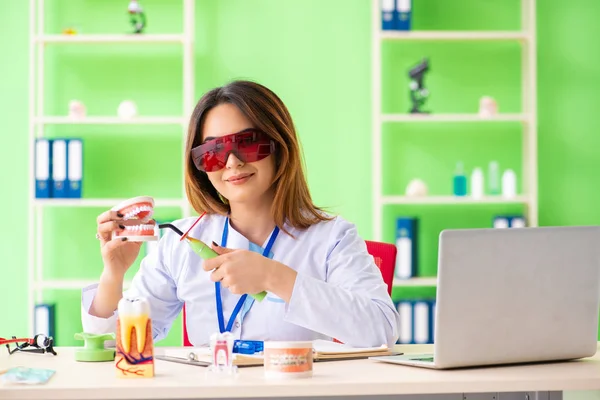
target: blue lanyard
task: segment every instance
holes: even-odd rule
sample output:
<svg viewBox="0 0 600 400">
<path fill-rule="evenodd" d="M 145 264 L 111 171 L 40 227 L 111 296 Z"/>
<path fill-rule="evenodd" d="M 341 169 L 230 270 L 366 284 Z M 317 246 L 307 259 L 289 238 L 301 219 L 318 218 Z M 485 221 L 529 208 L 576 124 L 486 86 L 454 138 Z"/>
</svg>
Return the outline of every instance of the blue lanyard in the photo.
<svg viewBox="0 0 600 400">
<path fill-rule="evenodd" d="M 226 328 L 225 329 L 223 310 L 222 305 L 222 301 L 220 293 L 220 282 L 215 282 L 215 292 L 217 312 L 219 327 L 221 333 L 227 332 L 231 332 L 232 326 L 248 295 L 244 293 L 237 303 L 231 315 Z M 267 258 L 279 232 L 279 228 L 276 226 L 262 254 L 262 255 Z M 226 247 L 227 243 L 228 233 L 229 218 L 227 218 L 223 229 L 221 247 Z"/>
</svg>

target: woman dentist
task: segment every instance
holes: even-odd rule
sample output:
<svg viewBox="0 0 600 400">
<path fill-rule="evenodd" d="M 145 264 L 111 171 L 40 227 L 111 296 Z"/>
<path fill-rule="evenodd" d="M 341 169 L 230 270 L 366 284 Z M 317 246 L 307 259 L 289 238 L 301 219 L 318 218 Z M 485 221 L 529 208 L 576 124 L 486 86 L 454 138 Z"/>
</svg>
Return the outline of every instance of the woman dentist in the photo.
<svg viewBox="0 0 600 400">
<path fill-rule="evenodd" d="M 200 100 L 191 117 L 186 144 L 185 182 L 188 199 L 195 210 L 204 216 L 178 220 L 173 223 L 182 231 L 211 245 L 220 256 L 206 261 L 199 258 L 177 234 L 165 230 L 156 250 L 145 257 L 128 290 L 123 294 L 124 275 L 139 254 L 140 244 L 111 238 L 111 232 L 120 230 L 121 216 L 114 211 L 105 211 L 97 219 L 104 268 L 98 284 L 84 288 L 82 295 L 82 321 L 84 331 L 92 333 L 114 332 L 116 327 L 116 308 L 121 297 L 144 296 L 150 303 L 154 341 L 164 338 L 185 303 L 188 338 L 196 346 L 208 345 L 211 333 L 229 331 L 236 339 L 259 340 L 297 340 L 336 339 L 355 347 L 393 345 L 399 336 L 399 316 L 389 296 L 380 272 L 354 225 L 340 217 L 327 214 L 313 204 L 302 167 L 301 155 L 293 121 L 285 105 L 272 91 L 256 83 L 245 81 L 236 81 L 206 93 Z M 245 294 L 255 294 L 267 291 L 267 297 L 260 302 Z"/>
</svg>

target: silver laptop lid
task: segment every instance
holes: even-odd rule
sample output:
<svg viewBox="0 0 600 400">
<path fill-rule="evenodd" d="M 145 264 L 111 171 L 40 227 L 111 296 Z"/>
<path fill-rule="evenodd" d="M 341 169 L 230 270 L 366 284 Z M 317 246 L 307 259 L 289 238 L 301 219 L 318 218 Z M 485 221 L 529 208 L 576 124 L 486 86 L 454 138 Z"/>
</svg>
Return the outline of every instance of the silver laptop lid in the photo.
<svg viewBox="0 0 600 400">
<path fill-rule="evenodd" d="M 600 303 L 600 227 L 563 227 L 449 230 L 441 233 L 439 245 L 438 278 L 435 332 L 435 363 L 442 367 L 481 365 L 577 358 L 593 355 L 596 351 L 598 336 L 598 319 Z"/>
</svg>

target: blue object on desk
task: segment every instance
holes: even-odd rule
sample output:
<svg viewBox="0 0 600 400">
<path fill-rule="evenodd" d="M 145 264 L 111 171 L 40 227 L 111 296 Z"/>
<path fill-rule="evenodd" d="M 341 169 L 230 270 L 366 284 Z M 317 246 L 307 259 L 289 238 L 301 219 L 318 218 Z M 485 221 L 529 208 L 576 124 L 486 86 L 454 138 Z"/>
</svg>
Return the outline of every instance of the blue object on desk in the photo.
<svg viewBox="0 0 600 400">
<path fill-rule="evenodd" d="M 264 342 L 262 341 L 238 340 L 234 340 L 233 353 L 246 354 L 253 354 L 261 352 L 264 350 Z"/>
</svg>

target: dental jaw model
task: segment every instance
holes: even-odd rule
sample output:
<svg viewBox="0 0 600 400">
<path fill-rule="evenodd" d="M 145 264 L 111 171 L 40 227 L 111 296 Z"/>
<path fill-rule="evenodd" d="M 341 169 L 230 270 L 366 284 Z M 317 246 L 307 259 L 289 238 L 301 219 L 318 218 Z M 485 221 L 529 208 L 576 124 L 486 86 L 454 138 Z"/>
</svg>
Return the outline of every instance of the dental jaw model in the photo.
<svg viewBox="0 0 600 400">
<path fill-rule="evenodd" d="M 158 240 L 155 230 L 155 225 L 148 223 L 152 218 L 154 210 L 154 201 L 152 197 L 144 196 L 140 196 L 122 202 L 111 209 L 123 215 L 123 224 L 126 228 L 121 231 L 113 231 L 112 239 L 126 237 L 130 241 L 142 242 L 145 241 L 154 241 Z"/>
<path fill-rule="evenodd" d="M 150 306 L 147 300 L 143 298 L 123 298 L 119 301 L 118 310 L 115 365 L 117 376 L 126 378 L 149 377 L 154 377 L 154 352 L 150 314 Z"/>
</svg>

